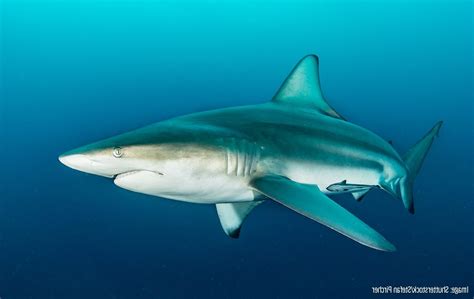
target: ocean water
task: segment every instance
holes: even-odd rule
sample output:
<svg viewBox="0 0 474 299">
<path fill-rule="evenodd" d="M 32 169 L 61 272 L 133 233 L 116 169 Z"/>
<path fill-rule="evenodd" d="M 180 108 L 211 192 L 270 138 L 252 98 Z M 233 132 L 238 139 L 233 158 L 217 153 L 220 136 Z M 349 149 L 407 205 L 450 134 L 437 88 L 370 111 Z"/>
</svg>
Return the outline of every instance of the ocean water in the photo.
<svg viewBox="0 0 474 299">
<path fill-rule="evenodd" d="M 471 1 L 372 1 L 327 0 L 311 1 L 256 1 L 49 0 L 0 0 L 1 43 L 0 118 L 0 298 L 346 298 L 387 297 L 371 293 L 374 286 L 470 286 L 470 293 L 455 298 L 472 298 L 474 293 L 473 92 L 473 10 Z M 190 204 L 137 194 L 116 187 L 110 180 L 74 171 L 58 163 L 57 156 L 66 150 L 178 115 L 222 107 L 261 103 L 270 100 L 295 63 L 309 52 L 319 55 L 322 86 L 329 103 L 350 121 L 367 128 L 391 141 L 402 154 L 440 119 L 445 123 L 415 183 L 416 215 L 407 214 L 401 202 L 380 191 L 373 191 L 359 204 L 349 196 L 338 196 L 336 200 L 373 226 L 397 246 L 397 253 L 385 253 L 366 248 L 273 202 L 262 204 L 247 218 L 238 241 L 228 238 L 221 230 L 214 206 Z M 408 298 L 429 297 L 411 294 Z"/>
</svg>

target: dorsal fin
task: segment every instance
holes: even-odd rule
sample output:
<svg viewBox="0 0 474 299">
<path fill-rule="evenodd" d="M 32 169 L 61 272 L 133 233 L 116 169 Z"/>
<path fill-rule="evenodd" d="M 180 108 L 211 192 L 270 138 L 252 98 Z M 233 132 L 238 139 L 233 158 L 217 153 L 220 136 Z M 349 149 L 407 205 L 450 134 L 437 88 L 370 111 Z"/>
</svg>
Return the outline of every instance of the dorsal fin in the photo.
<svg viewBox="0 0 474 299">
<path fill-rule="evenodd" d="M 344 120 L 325 100 L 321 91 L 319 76 L 319 61 L 317 55 L 309 55 L 301 59 L 288 76 L 272 100 L 274 103 L 284 103 L 296 106 L 311 108 L 315 109 L 323 114 Z"/>
</svg>

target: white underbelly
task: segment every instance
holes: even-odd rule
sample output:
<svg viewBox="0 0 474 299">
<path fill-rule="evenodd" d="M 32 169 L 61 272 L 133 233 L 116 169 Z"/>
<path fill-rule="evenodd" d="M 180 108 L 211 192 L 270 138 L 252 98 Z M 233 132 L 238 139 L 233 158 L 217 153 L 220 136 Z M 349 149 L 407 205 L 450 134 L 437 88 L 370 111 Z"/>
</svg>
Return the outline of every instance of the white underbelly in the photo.
<svg viewBox="0 0 474 299">
<path fill-rule="evenodd" d="M 233 202 L 250 201 L 254 200 L 254 192 L 248 187 L 249 177 L 230 176 L 225 174 L 210 176 L 176 177 L 163 175 L 150 171 L 136 171 L 118 176 L 114 181 L 116 185 L 128 190 L 149 195 L 190 202 L 212 204 L 216 203 Z"/>
</svg>

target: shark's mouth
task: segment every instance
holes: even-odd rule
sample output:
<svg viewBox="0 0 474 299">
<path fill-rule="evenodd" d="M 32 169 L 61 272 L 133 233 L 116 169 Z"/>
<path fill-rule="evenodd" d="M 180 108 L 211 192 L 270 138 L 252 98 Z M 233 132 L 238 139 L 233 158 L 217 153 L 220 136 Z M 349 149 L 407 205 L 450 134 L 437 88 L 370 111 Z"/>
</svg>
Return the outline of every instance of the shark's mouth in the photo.
<svg viewBox="0 0 474 299">
<path fill-rule="evenodd" d="M 117 174 L 113 176 L 114 181 L 115 179 L 119 179 L 138 172 L 142 170 L 132 170 L 134 171 L 129 171 Z"/>
<path fill-rule="evenodd" d="M 113 180 L 122 179 L 128 176 L 129 176 L 143 172 L 147 172 L 156 174 L 160 176 L 161 176 L 165 175 L 163 173 L 158 171 L 140 170 L 132 170 L 134 171 L 129 171 L 117 174 L 113 176 Z"/>
<path fill-rule="evenodd" d="M 162 179 L 163 174 L 161 172 L 144 170 L 136 170 L 118 174 L 114 179 L 114 184 L 122 188 L 133 191 L 152 195 L 155 194 L 156 188 L 163 182 Z"/>
</svg>

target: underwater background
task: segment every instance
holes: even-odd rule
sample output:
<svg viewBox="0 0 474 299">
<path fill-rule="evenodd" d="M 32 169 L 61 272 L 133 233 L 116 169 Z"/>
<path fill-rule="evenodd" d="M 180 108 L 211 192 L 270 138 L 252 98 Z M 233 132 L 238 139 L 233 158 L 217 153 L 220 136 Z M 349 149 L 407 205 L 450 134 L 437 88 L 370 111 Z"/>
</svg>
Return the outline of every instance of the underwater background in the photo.
<svg viewBox="0 0 474 299">
<path fill-rule="evenodd" d="M 301 1 L 238 1 L 0 0 L 1 51 L 0 138 L 0 298 L 349 298 L 382 297 L 371 293 L 374 286 L 470 286 L 470 293 L 457 298 L 472 298 L 474 291 L 473 94 L 472 1 L 351 1 L 347 0 Z M 322 88 L 330 104 L 347 119 L 393 141 L 395 148 L 403 153 L 441 119 L 445 123 L 430 152 L 415 185 L 416 215 L 410 215 L 399 201 L 380 191 L 371 191 L 360 204 L 347 194 L 335 199 L 375 228 L 399 248 L 395 253 L 380 252 L 364 247 L 276 203 L 268 202 L 258 207 L 246 220 L 239 240 L 229 239 L 221 229 L 214 206 L 184 203 L 133 193 L 116 187 L 110 180 L 72 170 L 60 164 L 56 157 L 67 150 L 171 117 L 204 110 L 269 101 L 298 59 L 311 52 L 319 56 Z M 406 295 L 411 298 L 428 296 Z"/>
</svg>

